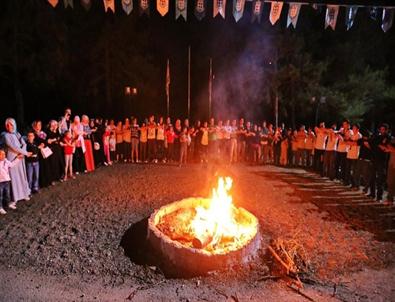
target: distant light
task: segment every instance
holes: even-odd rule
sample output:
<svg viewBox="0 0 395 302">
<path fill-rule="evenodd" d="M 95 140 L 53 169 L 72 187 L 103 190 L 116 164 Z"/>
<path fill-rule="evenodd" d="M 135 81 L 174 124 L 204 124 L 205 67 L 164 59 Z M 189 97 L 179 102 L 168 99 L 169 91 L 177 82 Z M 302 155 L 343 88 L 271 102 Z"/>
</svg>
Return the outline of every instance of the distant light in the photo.
<svg viewBox="0 0 395 302">
<path fill-rule="evenodd" d="M 269 61 L 269 65 L 272 65 L 272 63 L 273 62 Z"/>
<path fill-rule="evenodd" d="M 125 96 L 136 95 L 137 95 L 137 88 L 132 88 L 129 86 L 125 86 L 124 92 L 125 94 Z"/>
</svg>

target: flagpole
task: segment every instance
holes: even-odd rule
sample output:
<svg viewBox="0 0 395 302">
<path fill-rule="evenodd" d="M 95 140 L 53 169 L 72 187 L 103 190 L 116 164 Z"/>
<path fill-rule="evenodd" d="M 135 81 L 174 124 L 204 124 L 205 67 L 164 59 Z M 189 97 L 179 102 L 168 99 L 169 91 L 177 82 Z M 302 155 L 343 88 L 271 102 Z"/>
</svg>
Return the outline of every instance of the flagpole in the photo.
<svg viewBox="0 0 395 302">
<path fill-rule="evenodd" d="M 167 59 L 167 63 L 166 78 L 166 97 L 167 113 L 167 117 L 169 117 L 170 113 L 170 109 L 170 76 L 169 59 Z"/>
<path fill-rule="evenodd" d="M 187 115 L 189 120 L 190 116 L 190 90 L 191 86 L 190 84 L 191 76 L 190 71 L 191 73 L 191 49 L 189 45 L 188 47 L 188 115 Z"/>
<path fill-rule="evenodd" d="M 209 71 L 209 103 L 209 120 L 212 116 L 212 84 L 212 78 L 213 80 L 212 73 L 212 58 L 210 58 L 209 63 L 210 68 Z"/>
</svg>

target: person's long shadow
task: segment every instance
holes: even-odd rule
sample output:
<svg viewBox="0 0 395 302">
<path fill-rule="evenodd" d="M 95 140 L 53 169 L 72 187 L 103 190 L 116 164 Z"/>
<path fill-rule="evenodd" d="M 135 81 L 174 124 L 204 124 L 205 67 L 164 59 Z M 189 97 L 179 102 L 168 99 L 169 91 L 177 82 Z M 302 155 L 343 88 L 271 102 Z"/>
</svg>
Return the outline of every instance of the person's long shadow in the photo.
<svg viewBox="0 0 395 302">
<path fill-rule="evenodd" d="M 147 240 L 148 217 L 147 217 L 131 225 L 130 229 L 127 229 L 123 236 L 121 240 L 120 245 L 124 250 L 126 256 L 134 263 L 141 265 L 156 265 L 154 261 L 155 257 L 153 255 Z"/>
<path fill-rule="evenodd" d="M 148 217 L 147 217 L 131 225 L 126 231 L 122 237 L 120 245 L 124 250 L 125 255 L 134 263 L 139 265 L 154 266 L 167 278 L 190 278 L 200 274 L 177 271 L 152 248 L 147 239 L 148 225 Z"/>
</svg>

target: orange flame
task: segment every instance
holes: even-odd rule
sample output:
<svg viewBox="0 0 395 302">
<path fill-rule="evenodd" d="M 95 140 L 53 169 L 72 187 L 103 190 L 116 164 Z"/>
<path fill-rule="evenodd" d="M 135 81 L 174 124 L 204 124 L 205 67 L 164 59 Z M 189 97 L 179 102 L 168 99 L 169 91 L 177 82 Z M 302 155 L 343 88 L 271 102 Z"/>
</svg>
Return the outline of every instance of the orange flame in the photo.
<svg viewBox="0 0 395 302">
<path fill-rule="evenodd" d="M 191 231 L 198 237 L 207 237 L 211 238 L 209 246 L 213 247 L 218 243 L 224 240 L 230 239 L 232 241 L 241 241 L 245 236 L 254 231 L 251 228 L 237 222 L 235 218 L 235 214 L 237 210 L 232 203 L 232 197 L 229 193 L 232 186 L 232 179 L 229 177 L 224 178 L 220 177 L 218 180 L 218 185 L 217 189 L 213 188 L 211 200 L 208 207 L 200 206 L 196 208 L 196 215 L 191 223 Z"/>
</svg>

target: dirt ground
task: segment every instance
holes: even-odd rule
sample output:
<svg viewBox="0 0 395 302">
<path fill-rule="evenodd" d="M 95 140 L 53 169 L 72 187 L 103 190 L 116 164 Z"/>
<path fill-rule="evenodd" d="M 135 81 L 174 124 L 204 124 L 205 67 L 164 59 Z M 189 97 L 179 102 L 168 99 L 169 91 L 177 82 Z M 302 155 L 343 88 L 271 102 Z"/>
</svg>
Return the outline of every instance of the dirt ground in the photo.
<svg viewBox="0 0 395 302">
<path fill-rule="evenodd" d="M 395 237 L 394 226 L 395 208 L 373 203 L 361 193 L 352 191 L 337 183 L 323 179 L 303 170 L 267 166 L 252 167 L 241 165 L 223 168 L 195 165 L 180 168 L 175 166 L 118 164 L 112 167 L 100 168 L 94 173 L 80 176 L 76 179 L 45 189 L 29 201 L 18 203 L 18 210 L 0 217 L 0 301 L 308 301 L 287 287 L 285 281 L 264 279 L 269 273 L 267 259 L 263 256 L 247 268 L 235 268 L 189 279 L 166 279 L 157 267 L 145 262 L 140 247 L 141 239 L 141 224 L 156 208 L 173 201 L 192 196 L 208 196 L 217 172 L 232 176 L 234 180 L 233 198 L 236 205 L 244 207 L 259 218 L 263 235 L 262 256 L 270 239 L 281 238 L 297 240 L 305 249 L 311 264 L 311 284 L 306 284 L 304 292 L 316 301 L 395 301 Z"/>
</svg>

